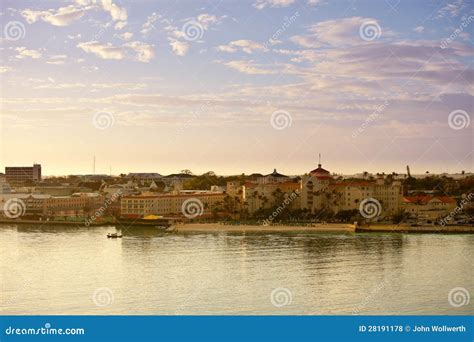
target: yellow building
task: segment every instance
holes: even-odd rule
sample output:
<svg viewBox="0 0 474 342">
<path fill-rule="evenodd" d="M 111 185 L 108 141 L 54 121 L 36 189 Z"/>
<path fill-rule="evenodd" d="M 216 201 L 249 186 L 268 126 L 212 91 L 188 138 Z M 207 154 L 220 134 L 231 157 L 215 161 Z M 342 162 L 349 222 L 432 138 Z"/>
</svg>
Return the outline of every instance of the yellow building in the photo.
<svg viewBox="0 0 474 342">
<path fill-rule="evenodd" d="M 263 184 L 247 183 L 245 186 L 245 201 L 246 201 L 249 214 L 253 214 L 260 209 L 267 209 L 272 207 L 281 205 L 285 198 L 286 198 L 291 194 L 295 192 L 300 195 L 301 191 L 301 183 L 293 181 L 286 181 L 288 182 L 268 183 Z M 288 207 L 296 209 L 301 207 L 299 196 L 292 200 Z"/>
<path fill-rule="evenodd" d="M 403 200 L 402 208 L 413 217 L 422 220 L 435 220 L 441 217 L 444 217 L 454 210 L 456 207 L 456 201 L 453 197 L 443 196 L 414 196 L 410 197 L 404 197 Z"/>
<path fill-rule="evenodd" d="M 361 202 L 367 199 L 375 199 L 380 205 L 380 211 L 377 216 L 385 217 L 393 215 L 397 213 L 401 210 L 403 195 L 402 182 L 386 180 L 382 175 L 375 181 L 362 181 L 352 182 L 348 181 L 331 184 L 328 189 L 330 196 L 329 207 L 335 212 L 346 210 L 359 210 Z"/>
<path fill-rule="evenodd" d="M 180 216 L 184 216 L 192 218 L 199 216 L 207 216 L 211 214 L 211 210 L 218 202 L 222 203 L 226 194 L 222 192 L 195 191 L 175 194 L 159 195 L 152 195 L 124 196 L 121 200 L 121 216 L 126 217 L 140 218 L 149 215 Z"/>
</svg>

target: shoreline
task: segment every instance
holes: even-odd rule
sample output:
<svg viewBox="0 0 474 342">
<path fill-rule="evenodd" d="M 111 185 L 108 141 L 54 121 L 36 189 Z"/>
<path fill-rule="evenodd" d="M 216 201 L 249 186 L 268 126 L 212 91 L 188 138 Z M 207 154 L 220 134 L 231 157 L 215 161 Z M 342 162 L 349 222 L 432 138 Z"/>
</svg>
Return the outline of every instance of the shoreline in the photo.
<svg viewBox="0 0 474 342">
<path fill-rule="evenodd" d="M 246 224 L 234 225 L 216 222 L 212 223 L 181 223 L 171 226 L 173 229 L 169 232 L 186 233 L 217 233 L 221 232 L 252 233 L 283 233 L 287 232 L 291 233 L 364 233 L 426 233 L 449 234 L 474 234 L 474 226 L 468 226 L 454 225 L 441 227 L 432 225 L 420 226 L 415 226 L 388 224 L 373 224 L 369 226 L 365 225 L 361 226 L 347 223 L 315 223 L 309 226 L 289 225 L 268 225 L 270 226 Z M 65 226 L 85 226 L 83 222 L 59 221 L 18 220 L 9 220 L 1 219 L 0 224 L 29 224 Z M 94 227 L 117 226 L 117 223 L 107 222 L 108 223 L 92 223 L 88 227 Z M 153 227 L 142 225 L 136 225 L 135 227 L 144 227 L 153 228 Z"/>
<path fill-rule="evenodd" d="M 174 225 L 174 231 L 179 233 L 186 232 L 207 232 L 211 233 L 220 232 L 248 232 L 252 233 L 269 232 L 279 233 L 284 232 L 338 232 L 342 233 L 353 232 L 355 231 L 353 224 L 340 224 L 336 223 L 320 224 L 314 224 L 311 226 L 294 226 L 290 225 L 274 226 L 252 225 L 240 224 L 242 225 L 226 225 L 218 223 L 187 223 L 183 224 Z"/>
</svg>

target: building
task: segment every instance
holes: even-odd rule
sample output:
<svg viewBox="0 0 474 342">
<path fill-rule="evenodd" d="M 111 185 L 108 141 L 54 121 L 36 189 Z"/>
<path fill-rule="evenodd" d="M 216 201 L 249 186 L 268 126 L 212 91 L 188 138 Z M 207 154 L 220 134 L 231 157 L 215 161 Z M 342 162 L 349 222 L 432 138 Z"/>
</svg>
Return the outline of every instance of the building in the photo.
<svg viewBox="0 0 474 342">
<path fill-rule="evenodd" d="M 125 177 L 129 180 L 134 181 L 142 185 L 149 184 L 155 181 L 158 181 L 162 179 L 162 175 L 158 173 L 130 173 Z"/>
<path fill-rule="evenodd" d="M 11 184 L 19 184 L 25 182 L 36 182 L 41 181 L 42 177 L 41 172 L 41 164 L 35 164 L 31 167 L 5 167 L 5 176 L 7 181 Z"/>
<path fill-rule="evenodd" d="M 93 212 L 98 208 L 102 206 L 104 202 L 104 198 L 96 193 L 76 193 L 70 196 L 52 196 L 47 194 L 21 193 L 13 193 L 9 194 L 0 195 L 0 208 L 2 208 L 1 214 L 9 218 L 21 218 L 25 219 L 32 218 L 78 217 L 85 216 Z"/>
<path fill-rule="evenodd" d="M 424 221 L 429 220 L 435 220 L 439 218 L 444 217 L 454 210 L 456 207 L 456 201 L 453 197 L 445 196 L 437 196 L 424 195 L 418 196 L 404 197 L 402 207 L 405 212 L 409 214 L 413 218 Z"/>
<path fill-rule="evenodd" d="M 386 217 L 394 215 L 401 211 L 402 207 L 403 191 L 402 186 L 400 181 L 394 181 L 387 179 L 381 174 L 376 181 L 361 181 L 353 182 L 349 181 L 343 182 L 338 182 L 330 185 L 328 189 L 330 203 L 329 207 L 336 213 L 343 210 L 359 210 L 360 203 L 366 199 L 375 199 L 380 205 L 380 209 L 379 216 Z"/>
<path fill-rule="evenodd" d="M 281 205 L 292 193 L 300 194 L 301 190 L 301 182 L 288 181 L 286 182 L 281 182 L 258 184 L 248 182 L 245 186 L 245 201 L 247 204 L 248 211 L 251 215 L 260 209 L 266 209 Z M 294 209 L 300 208 L 301 205 L 299 196 L 291 200 L 287 207 Z"/>
<path fill-rule="evenodd" d="M 380 211 L 377 216 L 384 217 L 394 215 L 399 212 L 402 208 L 403 189 L 400 181 L 380 174 L 376 180 L 352 181 L 340 181 L 333 178 L 328 170 L 323 169 L 320 163 L 318 167 L 302 177 L 301 208 L 310 210 L 313 214 L 320 210 L 327 209 L 336 213 L 340 211 L 351 210 L 359 210 L 360 203 L 366 199 L 376 199 L 380 204 Z"/>
<path fill-rule="evenodd" d="M 315 211 L 329 206 L 328 198 L 329 197 L 325 195 L 329 186 L 334 180 L 329 171 L 324 169 L 320 163 L 317 168 L 311 171 L 306 175 L 302 176 L 302 183 L 301 206 L 302 209 L 307 209 L 314 213 Z"/>
<path fill-rule="evenodd" d="M 240 181 L 228 181 L 226 185 L 226 194 L 232 197 L 237 197 L 241 199 L 245 199 L 245 188 L 241 183 Z"/>
<path fill-rule="evenodd" d="M 271 173 L 266 175 L 261 178 L 260 177 L 259 183 L 265 184 L 272 183 L 286 182 L 287 181 L 291 178 L 290 177 L 279 173 L 278 174 L 277 169 L 273 169 L 275 170 Z"/>
<path fill-rule="evenodd" d="M 185 173 L 182 173 L 178 174 L 172 174 L 165 176 L 161 179 L 165 184 L 166 185 L 165 192 L 175 191 L 179 191 L 183 190 L 184 186 L 184 183 L 196 177 L 196 176 L 189 174 Z"/>
<path fill-rule="evenodd" d="M 216 205 L 223 202 L 226 195 L 222 192 L 198 191 L 188 191 L 175 194 L 153 195 L 123 196 L 121 200 L 121 216 L 128 218 L 141 218 L 148 215 L 179 216 L 185 217 L 185 208 L 189 203 L 189 209 L 191 213 L 196 209 L 199 216 L 209 216 Z"/>
<path fill-rule="evenodd" d="M 5 194 L 10 194 L 11 192 L 11 187 L 9 183 L 7 182 L 4 174 L 0 174 L 0 195 Z"/>
</svg>

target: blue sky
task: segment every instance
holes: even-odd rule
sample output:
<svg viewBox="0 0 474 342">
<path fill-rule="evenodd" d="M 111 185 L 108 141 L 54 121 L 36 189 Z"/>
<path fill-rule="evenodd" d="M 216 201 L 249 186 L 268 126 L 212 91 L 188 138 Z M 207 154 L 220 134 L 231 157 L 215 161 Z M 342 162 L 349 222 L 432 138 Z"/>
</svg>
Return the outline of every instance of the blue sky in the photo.
<svg viewBox="0 0 474 342">
<path fill-rule="evenodd" d="M 339 173 L 403 171 L 408 163 L 416 173 L 473 170 L 473 56 L 472 34 L 474 25 L 474 8 L 470 1 L 319 1 L 265 0 L 243 1 L 140 1 L 78 0 L 74 1 L 2 1 L 1 14 L 2 29 L 0 74 L 2 86 L 1 151 L 0 165 L 42 163 L 45 174 L 91 173 L 94 154 L 97 160 L 97 171 L 107 173 L 111 165 L 113 173 L 147 171 L 170 173 L 186 168 L 198 173 L 211 170 L 224 174 L 278 171 L 289 174 L 300 174 L 313 169 L 321 152 L 326 168 Z"/>
</svg>

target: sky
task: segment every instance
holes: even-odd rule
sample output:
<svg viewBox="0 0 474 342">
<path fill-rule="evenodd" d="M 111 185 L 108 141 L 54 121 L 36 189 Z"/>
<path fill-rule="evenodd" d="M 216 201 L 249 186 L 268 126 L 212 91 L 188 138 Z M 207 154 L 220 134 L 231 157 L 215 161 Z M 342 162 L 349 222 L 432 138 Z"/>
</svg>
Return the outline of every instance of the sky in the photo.
<svg viewBox="0 0 474 342">
<path fill-rule="evenodd" d="M 95 155 L 97 173 L 157 172 L 165 175 L 187 169 L 197 174 L 213 170 L 217 174 L 270 173 L 275 169 L 284 174 L 302 174 L 316 168 L 321 153 L 323 166 L 332 172 L 350 174 L 361 172 L 404 172 L 408 164 L 413 173 L 474 171 L 473 54 L 474 4 L 468 0 L 445 0 L 327 1 L 323 0 L 121 1 L 103 0 L 45 1 L 1 0 L 0 75 L 1 79 L 0 172 L 5 165 L 20 166 L 41 163 L 44 175 L 91 174 Z"/>
</svg>

